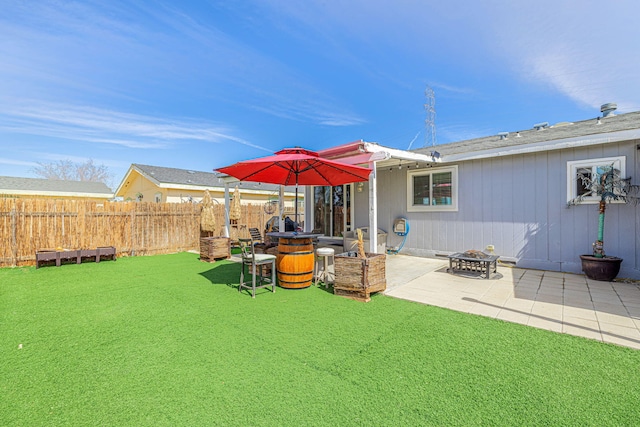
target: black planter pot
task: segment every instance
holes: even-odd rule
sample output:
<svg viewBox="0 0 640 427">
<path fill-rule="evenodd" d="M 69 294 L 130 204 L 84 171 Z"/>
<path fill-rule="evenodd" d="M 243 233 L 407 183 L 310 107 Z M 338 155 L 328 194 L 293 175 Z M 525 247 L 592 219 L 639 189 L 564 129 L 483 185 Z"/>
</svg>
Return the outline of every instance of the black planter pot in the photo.
<svg viewBox="0 0 640 427">
<path fill-rule="evenodd" d="M 582 263 L 582 270 L 588 278 L 600 281 L 613 281 L 619 272 L 622 259 L 617 257 L 607 256 L 603 258 L 598 258 L 591 255 L 582 255 L 580 256 Z"/>
</svg>

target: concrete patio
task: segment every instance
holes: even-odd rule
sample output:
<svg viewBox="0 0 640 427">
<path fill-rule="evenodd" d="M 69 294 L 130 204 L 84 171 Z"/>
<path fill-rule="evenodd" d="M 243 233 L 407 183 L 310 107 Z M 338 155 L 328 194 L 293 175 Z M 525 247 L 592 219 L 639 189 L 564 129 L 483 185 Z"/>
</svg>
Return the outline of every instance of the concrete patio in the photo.
<svg viewBox="0 0 640 427">
<path fill-rule="evenodd" d="M 389 255 L 386 264 L 387 286 L 386 295 L 467 313 L 485 316 L 547 330 L 574 335 L 609 343 L 640 349 L 640 283 L 633 281 L 600 282 L 587 279 L 584 275 L 517 268 L 499 264 L 497 273 L 489 280 L 472 276 L 454 275 L 447 272 L 448 260 L 395 255 Z"/>
</svg>

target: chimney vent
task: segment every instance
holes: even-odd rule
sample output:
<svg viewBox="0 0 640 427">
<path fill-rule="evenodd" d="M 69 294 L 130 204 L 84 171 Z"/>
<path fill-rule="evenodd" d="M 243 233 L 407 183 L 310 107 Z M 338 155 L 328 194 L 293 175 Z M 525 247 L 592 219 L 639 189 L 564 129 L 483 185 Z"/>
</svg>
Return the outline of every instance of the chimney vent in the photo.
<svg viewBox="0 0 640 427">
<path fill-rule="evenodd" d="M 614 112 L 617 108 L 617 104 L 615 103 L 606 103 L 601 106 L 600 110 L 603 114 L 603 117 L 615 116 Z"/>
</svg>

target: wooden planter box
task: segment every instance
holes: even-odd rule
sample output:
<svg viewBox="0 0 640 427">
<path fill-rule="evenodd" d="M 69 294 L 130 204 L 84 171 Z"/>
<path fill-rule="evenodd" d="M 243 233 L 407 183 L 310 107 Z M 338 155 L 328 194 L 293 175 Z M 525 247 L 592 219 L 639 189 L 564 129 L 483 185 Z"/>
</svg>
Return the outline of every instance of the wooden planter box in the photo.
<svg viewBox="0 0 640 427">
<path fill-rule="evenodd" d="M 384 291 L 386 288 L 386 255 L 382 254 L 366 253 L 366 258 L 360 258 L 348 255 L 354 253 L 344 253 L 335 255 L 335 273 L 334 294 L 361 301 L 366 302 L 370 301 L 370 294 L 374 292 Z"/>
<path fill-rule="evenodd" d="M 231 257 L 230 246 L 230 239 L 225 237 L 208 237 L 200 239 L 200 261 L 213 262 L 220 259 L 227 259 Z"/>
</svg>

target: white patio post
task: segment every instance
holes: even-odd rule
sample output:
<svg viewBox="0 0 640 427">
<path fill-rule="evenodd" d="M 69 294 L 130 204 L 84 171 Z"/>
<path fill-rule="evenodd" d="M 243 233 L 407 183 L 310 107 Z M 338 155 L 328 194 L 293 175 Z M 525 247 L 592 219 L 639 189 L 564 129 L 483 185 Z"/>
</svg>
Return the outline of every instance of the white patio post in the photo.
<svg viewBox="0 0 640 427">
<path fill-rule="evenodd" d="M 369 253 L 377 253 L 377 228 L 378 230 L 377 221 L 377 179 L 376 162 L 369 162 L 369 166 L 372 171 L 369 177 L 369 240 L 370 242 Z"/>
<path fill-rule="evenodd" d="M 229 184 L 225 180 L 224 184 L 225 192 L 224 191 L 225 207 L 225 216 L 224 221 L 225 219 L 224 236 L 222 237 L 227 237 L 227 239 L 230 235 L 229 207 L 230 203 Z"/>
<path fill-rule="evenodd" d="M 313 194 L 314 190 L 314 186 L 305 186 L 304 197 L 304 232 L 310 232 L 314 229 L 313 204 L 314 199 Z"/>
</svg>

